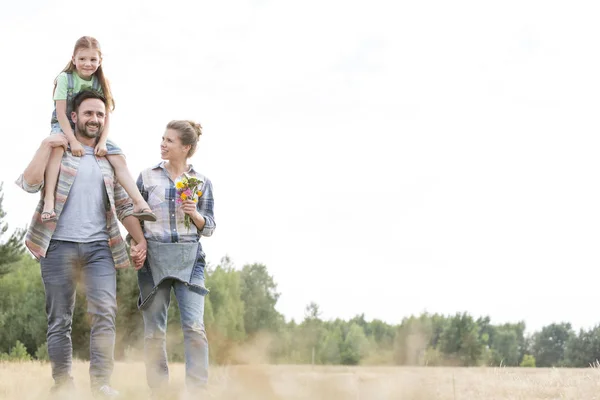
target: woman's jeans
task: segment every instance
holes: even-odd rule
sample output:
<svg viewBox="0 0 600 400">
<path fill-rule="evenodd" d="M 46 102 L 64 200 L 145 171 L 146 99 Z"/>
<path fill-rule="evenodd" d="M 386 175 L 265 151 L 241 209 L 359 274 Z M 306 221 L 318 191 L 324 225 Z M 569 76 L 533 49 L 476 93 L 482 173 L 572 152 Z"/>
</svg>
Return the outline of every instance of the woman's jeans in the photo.
<svg viewBox="0 0 600 400">
<path fill-rule="evenodd" d="M 142 310 L 145 330 L 146 371 L 148 384 L 153 389 L 160 389 L 167 385 L 169 377 L 166 346 L 167 319 L 171 296 L 171 288 L 173 288 L 179 307 L 184 338 L 184 344 L 186 368 L 186 384 L 189 389 L 204 386 L 208 380 L 208 344 L 203 321 L 205 294 L 195 288 L 175 279 L 165 279 L 158 287 L 153 297 Z M 155 286 L 151 274 L 146 266 L 138 272 L 138 282 L 142 293 L 150 293 Z"/>
<path fill-rule="evenodd" d="M 73 314 L 75 303 L 76 286 L 80 283 L 85 291 L 87 301 L 87 311 L 91 318 L 90 347 L 90 376 L 92 387 L 97 387 L 108 384 L 113 371 L 115 335 L 115 319 L 117 310 L 116 293 L 116 272 L 112 255 L 108 241 L 99 241 L 88 243 L 80 243 L 51 240 L 45 257 L 40 259 L 42 279 L 45 288 L 46 310 L 48 321 L 47 336 L 48 352 L 52 368 L 52 375 L 57 385 L 71 380 L 72 352 L 72 344 L 71 335 Z"/>
</svg>

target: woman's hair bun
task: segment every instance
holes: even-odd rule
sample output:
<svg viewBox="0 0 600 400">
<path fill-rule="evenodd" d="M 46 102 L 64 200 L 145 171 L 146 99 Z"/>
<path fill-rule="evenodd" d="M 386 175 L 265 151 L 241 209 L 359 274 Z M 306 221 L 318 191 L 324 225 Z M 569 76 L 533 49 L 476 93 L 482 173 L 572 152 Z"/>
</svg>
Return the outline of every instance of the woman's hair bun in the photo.
<svg viewBox="0 0 600 400">
<path fill-rule="evenodd" d="M 202 135 L 202 128 L 201 124 L 194 121 L 188 120 L 188 122 L 196 132 L 198 136 Z"/>
</svg>

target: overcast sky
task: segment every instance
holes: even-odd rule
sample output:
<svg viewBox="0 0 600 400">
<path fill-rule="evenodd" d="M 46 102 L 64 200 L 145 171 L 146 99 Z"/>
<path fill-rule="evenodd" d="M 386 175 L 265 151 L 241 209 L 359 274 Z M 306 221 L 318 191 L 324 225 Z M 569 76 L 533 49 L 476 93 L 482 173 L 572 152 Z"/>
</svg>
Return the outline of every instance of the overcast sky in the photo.
<svg viewBox="0 0 600 400">
<path fill-rule="evenodd" d="M 3 79 L 0 114 L 4 130 L 0 174 L 4 186 L 6 219 L 11 229 L 27 225 L 38 199 L 12 184 L 49 131 L 53 80 L 70 59 L 75 41 L 84 34 L 96 37 L 103 47 L 104 67 L 117 101 L 109 135 L 124 149 L 133 175 L 160 161 L 159 144 L 166 125 L 171 119 L 196 119 L 205 128 L 193 165 L 214 182 L 217 229 L 213 237 L 201 240 L 212 265 L 228 254 L 237 267 L 256 262 L 266 264 L 282 292 L 277 308 L 288 318 L 302 319 L 304 307 L 313 300 L 321 306 L 324 318 L 349 318 L 360 313 L 392 323 L 422 311 L 450 314 L 466 311 L 475 316 L 490 315 L 493 323 L 526 321 L 529 332 L 552 322 L 568 321 L 584 329 L 600 323 L 598 279 L 600 275 L 600 134 L 600 72 L 598 6 L 594 1 L 283 1 L 105 1 L 98 3 L 59 1 L 4 2 L 0 7 L 0 75 Z"/>
</svg>

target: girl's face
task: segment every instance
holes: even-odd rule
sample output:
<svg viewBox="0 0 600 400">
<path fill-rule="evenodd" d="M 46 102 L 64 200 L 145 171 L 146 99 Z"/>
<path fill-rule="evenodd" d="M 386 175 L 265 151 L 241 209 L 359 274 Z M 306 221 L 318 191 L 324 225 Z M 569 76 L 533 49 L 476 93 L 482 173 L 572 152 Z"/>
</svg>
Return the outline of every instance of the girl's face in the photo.
<svg viewBox="0 0 600 400">
<path fill-rule="evenodd" d="M 184 146 L 181 142 L 178 131 L 171 129 L 167 129 L 165 133 L 162 138 L 161 147 L 161 157 L 163 160 L 178 161 L 187 159 L 187 156 L 191 146 L 187 145 Z"/>
<path fill-rule="evenodd" d="M 100 54 L 98 50 L 90 49 L 79 49 L 73 57 L 72 61 L 76 68 L 76 71 L 79 76 L 84 79 L 90 79 L 97 70 L 101 63 L 101 59 Z"/>
</svg>

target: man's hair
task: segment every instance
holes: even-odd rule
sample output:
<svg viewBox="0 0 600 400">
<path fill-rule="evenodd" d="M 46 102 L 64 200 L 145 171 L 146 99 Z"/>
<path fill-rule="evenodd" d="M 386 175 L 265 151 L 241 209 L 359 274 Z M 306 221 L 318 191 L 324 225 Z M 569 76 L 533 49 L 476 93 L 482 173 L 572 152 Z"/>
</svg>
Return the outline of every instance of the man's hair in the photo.
<svg viewBox="0 0 600 400">
<path fill-rule="evenodd" d="M 79 107 L 84 100 L 91 99 L 98 99 L 102 101 L 106 107 L 107 103 L 106 98 L 98 91 L 91 89 L 86 89 L 81 91 L 75 95 L 72 101 L 72 110 L 77 113 Z"/>
</svg>

